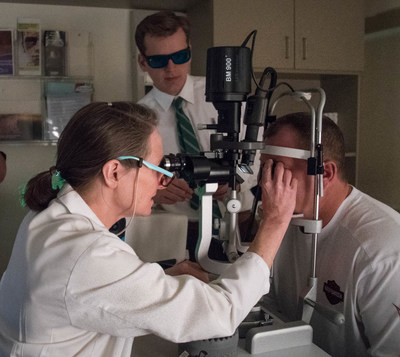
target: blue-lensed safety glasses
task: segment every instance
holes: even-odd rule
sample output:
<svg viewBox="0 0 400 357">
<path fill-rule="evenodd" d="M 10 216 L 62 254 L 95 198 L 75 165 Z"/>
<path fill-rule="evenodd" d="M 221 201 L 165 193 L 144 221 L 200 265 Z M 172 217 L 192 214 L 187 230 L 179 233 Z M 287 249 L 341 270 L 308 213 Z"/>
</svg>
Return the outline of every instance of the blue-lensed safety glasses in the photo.
<svg viewBox="0 0 400 357">
<path fill-rule="evenodd" d="M 162 174 L 161 181 L 161 185 L 165 187 L 167 187 L 172 181 L 174 177 L 173 173 L 170 172 L 156 165 L 150 163 L 140 158 L 132 156 L 121 156 L 116 159 L 118 160 L 123 160 L 130 159 L 135 160 L 139 162 L 138 165 L 139 168 L 142 167 L 142 164 L 149 168 L 149 169 L 154 170 Z"/>
<path fill-rule="evenodd" d="M 159 55 L 145 56 L 147 62 L 150 67 L 155 69 L 159 68 L 163 68 L 167 66 L 170 59 L 174 62 L 173 63 L 178 65 L 186 63 L 190 60 L 191 56 L 191 51 L 189 47 L 186 47 L 188 48 L 173 53 L 171 54 L 163 55 Z"/>
</svg>

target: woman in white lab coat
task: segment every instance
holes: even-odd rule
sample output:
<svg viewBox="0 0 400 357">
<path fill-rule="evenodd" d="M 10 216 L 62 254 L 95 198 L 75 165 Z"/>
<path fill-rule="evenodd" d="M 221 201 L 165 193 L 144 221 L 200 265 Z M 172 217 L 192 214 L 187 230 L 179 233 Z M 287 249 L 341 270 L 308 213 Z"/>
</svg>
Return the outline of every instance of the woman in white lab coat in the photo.
<svg viewBox="0 0 400 357">
<path fill-rule="evenodd" d="M 108 231 L 114 223 L 123 217 L 150 214 L 154 196 L 167 180 L 165 172 L 157 166 L 163 158 L 162 141 L 156 128 L 157 122 L 153 112 L 141 106 L 126 102 L 111 103 L 92 103 L 78 111 L 65 128 L 59 140 L 55 167 L 34 177 L 27 185 L 25 200 L 30 210 L 20 226 L 8 267 L 2 278 L 0 288 L 0 356 L 130 356 L 134 337 L 151 333 L 172 341 L 180 342 L 231 335 L 252 307 L 269 288 L 269 269 L 293 213 L 297 181 L 279 163 L 272 178 L 272 161 L 265 164 L 262 183 L 263 195 L 269 199 L 262 204 L 265 219 L 248 251 L 215 281 L 208 283 L 189 275 L 170 276 L 157 264 L 142 262 L 130 246 Z"/>
</svg>

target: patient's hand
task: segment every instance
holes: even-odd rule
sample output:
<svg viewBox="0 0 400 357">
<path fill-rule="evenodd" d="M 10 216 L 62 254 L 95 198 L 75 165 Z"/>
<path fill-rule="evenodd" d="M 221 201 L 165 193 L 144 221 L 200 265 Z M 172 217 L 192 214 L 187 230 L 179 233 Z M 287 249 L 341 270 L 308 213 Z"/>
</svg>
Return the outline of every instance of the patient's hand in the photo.
<svg viewBox="0 0 400 357">
<path fill-rule="evenodd" d="M 223 201 L 228 191 L 229 186 L 227 185 L 229 184 L 225 184 L 223 185 L 218 185 L 218 189 L 217 190 L 213 195 L 213 199 L 220 200 L 218 201 Z"/>
<path fill-rule="evenodd" d="M 175 204 L 176 202 L 189 201 L 193 194 L 193 190 L 189 186 L 184 179 L 174 178 L 170 185 L 166 189 L 158 190 L 156 195 L 154 198 L 154 202 L 161 204 Z"/>
<path fill-rule="evenodd" d="M 186 274 L 191 275 L 202 281 L 206 283 L 209 283 L 209 277 L 208 272 L 207 272 L 201 268 L 201 267 L 198 263 L 192 262 L 188 260 L 185 260 L 172 266 L 172 267 L 165 270 L 166 274 L 173 276 L 182 275 Z"/>
</svg>

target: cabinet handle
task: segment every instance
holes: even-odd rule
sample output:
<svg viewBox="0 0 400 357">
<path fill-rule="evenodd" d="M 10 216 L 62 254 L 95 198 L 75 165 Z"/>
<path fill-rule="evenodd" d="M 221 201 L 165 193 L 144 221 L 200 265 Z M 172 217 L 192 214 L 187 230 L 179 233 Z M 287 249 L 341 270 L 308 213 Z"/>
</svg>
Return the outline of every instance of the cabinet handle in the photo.
<svg viewBox="0 0 400 357">
<path fill-rule="evenodd" d="M 303 55 L 302 59 L 305 60 L 307 59 L 307 38 L 303 37 L 302 40 L 302 49 Z"/>
<path fill-rule="evenodd" d="M 290 51 L 289 53 L 290 47 L 290 40 L 289 36 L 285 36 L 285 59 L 289 59 L 290 55 Z"/>
</svg>

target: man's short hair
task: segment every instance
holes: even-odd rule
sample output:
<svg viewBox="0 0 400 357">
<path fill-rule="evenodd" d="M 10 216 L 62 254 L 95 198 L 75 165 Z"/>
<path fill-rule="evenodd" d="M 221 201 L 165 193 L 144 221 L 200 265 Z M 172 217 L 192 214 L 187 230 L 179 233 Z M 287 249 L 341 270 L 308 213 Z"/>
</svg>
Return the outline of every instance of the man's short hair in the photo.
<svg viewBox="0 0 400 357">
<path fill-rule="evenodd" d="M 148 16 L 140 22 L 136 29 L 135 36 L 136 44 L 141 54 L 145 55 L 146 48 L 144 43 L 145 35 L 157 37 L 167 37 L 173 35 L 181 27 L 186 36 L 187 45 L 189 46 L 190 42 L 190 23 L 186 17 L 177 15 L 171 11 L 161 11 L 154 14 Z"/>
<path fill-rule="evenodd" d="M 338 168 L 338 175 L 342 180 L 346 180 L 345 173 L 345 146 L 343 134 L 335 122 L 326 116 L 323 116 L 322 121 L 322 141 L 324 161 L 329 160 L 335 162 Z M 284 127 L 288 126 L 298 133 L 299 141 L 297 144 L 299 149 L 308 150 L 310 149 L 311 137 L 311 115 L 303 112 L 298 112 L 285 115 L 277 119 L 276 121 L 269 125 L 264 135 L 266 139 L 274 136 Z"/>
</svg>

